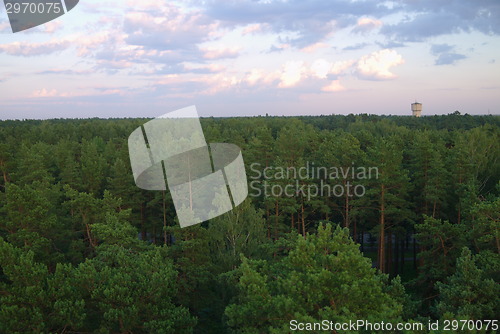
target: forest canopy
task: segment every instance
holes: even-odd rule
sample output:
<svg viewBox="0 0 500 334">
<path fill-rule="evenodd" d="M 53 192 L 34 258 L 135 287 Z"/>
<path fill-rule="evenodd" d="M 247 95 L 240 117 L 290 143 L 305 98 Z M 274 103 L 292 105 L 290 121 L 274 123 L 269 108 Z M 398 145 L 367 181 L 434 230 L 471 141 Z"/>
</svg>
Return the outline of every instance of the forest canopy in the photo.
<svg viewBox="0 0 500 334">
<path fill-rule="evenodd" d="M 453 114 L 418 118 L 397 116 L 353 115 L 348 116 L 205 118 L 201 120 L 207 142 L 236 144 L 242 149 L 249 185 L 249 197 L 232 211 L 201 224 L 180 229 L 170 191 L 144 191 L 135 185 L 128 154 L 127 137 L 148 119 L 73 119 L 0 121 L 0 333 L 289 333 L 291 320 L 306 322 L 364 320 L 408 323 L 450 319 L 483 320 L 500 318 L 500 117 Z M 350 188 L 359 192 L 323 192 Z"/>
</svg>

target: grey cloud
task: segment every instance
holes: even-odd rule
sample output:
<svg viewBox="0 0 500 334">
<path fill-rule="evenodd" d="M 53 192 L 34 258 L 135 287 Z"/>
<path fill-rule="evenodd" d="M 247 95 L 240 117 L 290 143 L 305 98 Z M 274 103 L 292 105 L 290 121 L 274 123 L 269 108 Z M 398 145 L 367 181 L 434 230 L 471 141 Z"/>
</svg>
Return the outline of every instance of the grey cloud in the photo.
<svg viewBox="0 0 500 334">
<path fill-rule="evenodd" d="M 135 14 L 143 15 L 140 19 L 136 16 L 127 16 L 122 27 L 129 36 L 126 40 L 127 44 L 143 46 L 150 49 L 163 50 L 195 49 L 197 44 L 208 40 L 209 29 L 209 25 L 215 22 L 199 12 L 183 13 L 176 7 L 170 4 L 166 9 L 159 11 L 148 11 L 132 12 Z M 155 23 L 153 19 L 165 20 L 161 23 Z"/>
<path fill-rule="evenodd" d="M 357 50 L 362 49 L 370 44 L 368 43 L 359 43 L 357 44 L 343 48 L 342 50 L 348 51 L 351 50 Z"/>
<path fill-rule="evenodd" d="M 376 44 L 380 46 L 383 49 L 392 49 L 397 48 L 406 47 L 406 44 L 400 42 L 392 41 L 387 41 L 385 42 L 376 42 Z"/>
<path fill-rule="evenodd" d="M 438 57 L 435 62 L 435 65 L 450 65 L 454 64 L 459 60 L 467 58 L 465 55 L 454 53 L 443 53 L 438 56 Z"/>
<path fill-rule="evenodd" d="M 170 74 L 190 73 L 199 74 L 210 74 L 217 73 L 222 71 L 222 69 L 217 69 L 204 67 L 194 68 L 189 68 L 182 64 L 178 63 L 177 64 L 173 64 L 165 65 L 159 70 L 155 71 L 153 75 L 157 75 Z"/>
<path fill-rule="evenodd" d="M 256 23 L 264 24 L 266 32 L 272 32 L 285 37 L 277 39 L 274 45 L 270 46 L 269 52 L 279 52 L 283 50 L 279 44 L 288 44 L 296 48 L 302 48 L 321 41 L 331 33 L 343 28 L 354 28 L 360 17 L 367 17 L 383 21 L 384 17 L 391 14 L 406 14 L 407 18 L 401 22 L 391 25 L 382 25 L 380 32 L 387 37 L 385 41 L 373 41 L 384 48 L 404 47 L 406 42 L 426 40 L 428 38 L 456 32 L 476 30 L 493 33 L 500 32 L 499 8 L 500 0 L 480 0 L 467 2 L 459 0 L 441 1 L 421 0 L 417 2 L 412 0 L 399 1 L 390 6 L 370 1 L 330 0 L 298 0 L 262 2 L 249 0 L 233 1 L 209 0 L 190 0 L 196 11 L 184 11 L 174 5 L 165 4 L 164 8 L 157 10 L 139 10 L 130 8 L 123 22 L 123 30 L 127 35 L 124 42 L 129 45 L 138 46 L 140 50 L 145 52 L 138 53 L 115 47 L 118 41 L 109 41 L 94 55 L 99 63 L 98 67 L 120 68 L 120 62 L 131 62 L 135 64 L 166 64 L 161 73 L 211 73 L 206 69 L 187 69 L 181 65 L 185 62 L 195 62 L 199 64 L 207 64 L 213 60 L 204 58 L 206 50 L 200 49 L 201 43 L 215 39 L 210 33 L 222 28 L 230 29 Z M 466 57 L 451 50 L 435 50 L 436 64 L 451 64 Z M 344 48 L 344 50 L 354 50 L 362 48 L 367 44 L 361 43 Z"/>
<path fill-rule="evenodd" d="M 442 53 L 446 53 L 451 51 L 455 48 L 453 46 L 446 44 L 433 44 L 431 47 L 431 53 L 435 55 L 438 55 Z"/>
<path fill-rule="evenodd" d="M 500 34 L 500 0 L 477 0 L 473 1 L 453 0 L 446 1 L 426 0 L 404 0 L 396 2 L 389 6 L 372 1 L 325 0 L 298 0 L 262 2 L 247 0 L 230 2 L 218 0 L 199 1 L 193 2 L 202 6 L 206 15 L 229 27 L 257 23 L 265 23 L 274 33 L 292 32 L 296 35 L 289 41 L 291 45 L 300 48 L 321 41 L 332 31 L 355 25 L 359 18 L 365 16 L 380 19 L 391 14 L 402 14 L 408 17 L 401 22 L 382 26 L 380 32 L 388 38 L 387 44 L 395 43 L 423 41 L 428 38 L 448 34 L 475 30 L 488 34 Z M 353 32 L 361 32 L 359 28 L 354 28 Z M 332 21 L 336 22 L 334 26 L 327 24 Z"/>
<path fill-rule="evenodd" d="M 209 88 L 209 84 L 204 82 L 194 81 L 185 81 L 181 82 L 163 83 L 155 84 L 151 87 L 155 90 L 155 95 L 173 95 L 180 94 L 184 95 L 189 91 L 188 95 L 192 96 L 196 96 L 200 93 Z"/>
<path fill-rule="evenodd" d="M 289 40 L 291 45 L 300 48 L 319 42 L 334 30 L 354 25 L 360 16 L 367 15 L 378 18 L 388 13 L 389 9 L 383 6 L 377 6 L 375 2 L 360 1 L 334 0 L 327 1 L 321 0 L 292 0 L 285 2 L 278 1 L 267 3 L 248 1 L 235 1 L 230 3 L 218 1 L 209 1 L 206 5 L 206 14 L 228 26 L 234 26 L 255 23 L 266 23 L 275 32 L 293 32 L 297 35 Z M 331 20 L 335 22 L 334 26 L 330 25 Z"/>
<path fill-rule="evenodd" d="M 280 47 L 273 44 L 273 46 L 272 44 L 268 52 L 270 53 L 275 52 L 282 52 L 284 49 Z"/>
<path fill-rule="evenodd" d="M 394 40 L 399 41 L 417 42 L 425 40 L 427 38 L 447 34 L 456 33 L 462 31 L 469 31 L 468 27 L 463 25 L 461 20 L 451 13 L 431 13 L 427 14 L 420 14 L 412 19 L 408 18 L 402 22 L 392 25 L 387 25 L 381 28 L 381 33 Z"/>
<path fill-rule="evenodd" d="M 130 11 L 123 23 L 123 31 L 129 36 L 123 41 L 127 44 L 140 47 L 145 52 L 139 55 L 117 49 L 109 49 L 98 56 L 105 61 L 118 60 L 130 61 L 136 63 L 152 63 L 169 64 L 164 70 L 186 72 L 180 63 L 192 61 L 200 63 L 208 62 L 203 59 L 204 51 L 199 48 L 199 44 L 209 40 L 211 31 L 213 32 L 217 23 L 199 11 L 184 13 L 174 5 L 166 5 L 160 10 Z M 158 24 L 155 19 L 163 21 Z"/>
<path fill-rule="evenodd" d="M 435 65 L 450 65 L 455 64 L 459 60 L 467 58 L 466 56 L 455 52 L 455 46 L 450 45 L 446 44 L 433 44 L 430 49 L 430 53 L 435 56 L 436 56 Z"/>
<path fill-rule="evenodd" d="M 416 15 L 408 18 L 396 24 L 383 26 L 381 32 L 388 37 L 400 41 L 407 41 L 416 42 L 425 40 L 430 37 L 440 36 L 441 35 L 476 30 L 486 34 L 500 34 L 500 2 L 496 0 L 484 0 L 468 1 L 456 0 L 444 1 L 426 0 L 418 1 L 405 0 L 398 9 L 399 13 L 412 14 Z"/>
<path fill-rule="evenodd" d="M 92 73 L 92 71 L 88 70 L 77 71 L 75 70 L 46 70 L 44 71 L 40 71 L 35 73 L 38 75 L 88 75 Z"/>
</svg>

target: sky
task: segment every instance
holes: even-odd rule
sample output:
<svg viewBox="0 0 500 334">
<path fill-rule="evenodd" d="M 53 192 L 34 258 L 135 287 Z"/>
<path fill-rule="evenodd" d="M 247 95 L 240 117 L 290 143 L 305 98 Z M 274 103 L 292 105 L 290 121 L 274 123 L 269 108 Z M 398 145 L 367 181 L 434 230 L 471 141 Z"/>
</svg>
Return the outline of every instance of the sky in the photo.
<svg viewBox="0 0 500 334">
<path fill-rule="evenodd" d="M 361 113 L 393 115 L 411 115 L 410 103 L 417 101 L 423 104 L 423 115 L 446 114 L 456 111 L 472 114 L 500 114 L 500 0 L 411 0 L 389 1 L 357 0 L 194 0 L 186 1 L 138 0 L 82 0 L 72 11 L 44 25 L 21 32 L 12 33 L 4 6 L 0 4 L 0 119 L 27 119 L 108 117 L 154 117 L 195 104 L 200 116 L 319 115 Z"/>
</svg>

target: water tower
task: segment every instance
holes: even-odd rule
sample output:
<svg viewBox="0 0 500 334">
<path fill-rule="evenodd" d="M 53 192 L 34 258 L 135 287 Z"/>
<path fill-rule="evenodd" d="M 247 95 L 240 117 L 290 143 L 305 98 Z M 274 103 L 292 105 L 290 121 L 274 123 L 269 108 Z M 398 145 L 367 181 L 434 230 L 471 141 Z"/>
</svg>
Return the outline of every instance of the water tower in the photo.
<svg viewBox="0 0 500 334">
<path fill-rule="evenodd" d="M 411 105 L 412 112 L 414 117 L 421 117 L 422 108 L 422 104 L 417 102 L 413 103 Z"/>
</svg>

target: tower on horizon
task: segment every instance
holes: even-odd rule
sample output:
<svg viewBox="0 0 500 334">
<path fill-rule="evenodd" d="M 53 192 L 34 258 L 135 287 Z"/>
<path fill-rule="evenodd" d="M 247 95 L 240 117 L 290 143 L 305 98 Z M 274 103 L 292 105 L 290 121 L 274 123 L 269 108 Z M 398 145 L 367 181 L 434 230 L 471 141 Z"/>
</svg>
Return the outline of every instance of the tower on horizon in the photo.
<svg viewBox="0 0 500 334">
<path fill-rule="evenodd" d="M 422 109 L 422 104 L 417 102 L 413 103 L 411 105 L 412 112 L 414 117 L 421 117 Z"/>
</svg>

